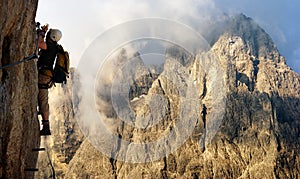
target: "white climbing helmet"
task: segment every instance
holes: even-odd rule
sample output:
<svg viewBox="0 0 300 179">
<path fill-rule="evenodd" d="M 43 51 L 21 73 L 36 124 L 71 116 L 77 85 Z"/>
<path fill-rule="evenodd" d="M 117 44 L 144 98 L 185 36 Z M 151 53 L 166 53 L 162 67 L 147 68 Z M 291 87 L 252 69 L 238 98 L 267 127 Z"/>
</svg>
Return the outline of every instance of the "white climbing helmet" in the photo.
<svg viewBox="0 0 300 179">
<path fill-rule="evenodd" d="M 57 42 L 61 39 L 62 35 L 61 31 L 57 29 L 50 29 L 50 36 L 51 40 L 55 41 L 56 42 Z"/>
</svg>

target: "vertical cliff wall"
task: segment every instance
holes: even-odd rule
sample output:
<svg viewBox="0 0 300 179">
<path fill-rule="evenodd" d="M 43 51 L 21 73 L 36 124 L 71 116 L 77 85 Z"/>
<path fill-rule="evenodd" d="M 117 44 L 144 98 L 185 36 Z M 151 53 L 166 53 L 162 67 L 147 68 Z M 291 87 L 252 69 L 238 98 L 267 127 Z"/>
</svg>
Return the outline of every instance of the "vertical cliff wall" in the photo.
<svg viewBox="0 0 300 179">
<path fill-rule="evenodd" d="M 37 153 L 31 151 L 39 146 L 39 128 L 36 109 L 37 99 L 37 73 L 35 61 L 33 60 L 10 68 L 0 69 L 0 178 L 33 178 L 33 172 L 24 171 L 30 168 L 35 168 L 37 157 Z M 1 32 L 0 39 L 0 66 L 10 64 L 18 61 L 34 53 L 35 49 L 36 36 L 35 27 L 35 17 L 38 0 L 27 0 L 23 1 L 9 0 L 2 0 L 0 3 L 0 28 Z"/>
</svg>

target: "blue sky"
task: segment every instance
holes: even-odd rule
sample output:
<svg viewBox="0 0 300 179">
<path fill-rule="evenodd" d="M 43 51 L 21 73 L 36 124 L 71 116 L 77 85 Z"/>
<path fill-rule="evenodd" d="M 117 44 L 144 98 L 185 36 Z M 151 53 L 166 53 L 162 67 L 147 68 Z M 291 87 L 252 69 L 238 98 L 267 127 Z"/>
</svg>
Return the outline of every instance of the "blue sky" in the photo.
<svg viewBox="0 0 300 179">
<path fill-rule="evenodd" d="M 77 65 L 83 52 L 94 39 L 103 32 L 113 26 L 133 19 L 148 17 L 163 17 L 184 22 L 189 17 L 202 17 L 206 14 L 217 14 L 223 12 L 230 14 L 235 13 L 243 13 L 253 19 L 269 33 L 275 42 L 281 54 L 286 57 L 287 62 L 296 72 L 300 73 L 300 25 L 299 21 L 300 13 L 300 0 L 175 0 L 171 1 L 159 0 L 93 0 L 86 1 L 78 0 L 50 0 L 39 0 L 38 10 L 36 20 L 42 23 L 49 23 L 50 28 L 57 28 L 61 29 L 63 33 L 63 37 L 60 43 L 64 45 L 71 53 L 72 67 Z"/>
</svg>

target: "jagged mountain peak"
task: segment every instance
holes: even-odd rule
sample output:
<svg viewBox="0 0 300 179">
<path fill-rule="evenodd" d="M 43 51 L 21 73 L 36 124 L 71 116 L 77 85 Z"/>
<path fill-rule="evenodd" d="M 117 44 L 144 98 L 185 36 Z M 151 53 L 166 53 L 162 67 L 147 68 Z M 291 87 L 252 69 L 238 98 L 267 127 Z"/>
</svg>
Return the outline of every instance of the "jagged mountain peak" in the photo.
<svg viewBox="0 0 300 179">
<path fill-rule="evenodd" d="M 236 37 L 238 37 L 243 41 L 244 46 L 248 51 L 247 53 L 257 58 L 262 59 L 271 59 L 276 62 L 286 61 L 284 59 L 280 59 L 280 54 L 275 44 L 269 34 L 256 22 L 251 18 L 243 14 L 228 15 L 224 14 L 224 18 L 216 22 L 212 25 L 206 31 L 202 32 L 203 36 L 207 39 L 211 46 L 215 46 L 215 44 L 225 35 L 228 39 L 226 44 L 222 40 L 223 46 L 233 42 Z"/>
<path fill-rule="evenodd" d="M 277 57 L 279 53 L 275 44 L 269 34 L 267 33 L 252 19 L 243 14 L 237 14 L 239 15 L 232 16 L 229 21 L 228 25 L 225 29 L 225 33 L 230 35 L 231 36 L 236 37 L 240 37 L 243 41 L 245 43 L 245 47 L 249 49 L 249 53 L 254 56 L 261 59 L 269 59 L 273 58 L 274 54 Z"/>
<path fill-rule="evenodd" d="M 71 159 L 62 170 L 64 177 L 69 178 L 99 177 L 104 178 L 247 178 L 297 178 L 299 171 L 299 141 L 300 77 L 285 64 L 269 35 L 250 18 L 241 14 L 233 17 L 228 17 L 228 24 L 222 27 L 210 51 L 198 53 L 194 56 L 186 53 L 181 48 L 171 47 L 166 49 L 166 59 L 161 72 L 156 74 L 151 72 L 146 68 L 141 54 L 123 49 L 115 55 L 112 60 L 104 64 L 106 70 L 112 74 L 104 73 L 99 81 L 97 95 L 97 102 L 100 112 L 104 113 L 108 119 L 103 120 L 109 127 L 113 134 L 119 135 L 120 139 L 132 142 L 138 141 L 146 144 L 150 141 L 156 141 L 172 130 L 177 141 L 181 138 L 183 133 L 173 127 L 182 125 L 178 122 L 192 118 L 188 115 L 194 114 L 197 121 L 188 140 L 174 152 L 158 160 L 146 163 L 133 164 L 116 159 L 114 154 L 110 156 L 95 150 L 94 146 L 83 139 L 76 151 L 66 150 L 68 146 L 62 151 L 66 151 Z M 125 151 L 128 157 L 136 156 L 140 160 L 146 161 L 144 157 L 122 143 L 116 142 L 117 150 L 112 149 L 111 153 L 118 153 L 118 155 Z M 173 140 L 169 140 L 163 145 L 158 144 L 149 151 L 159 154 L 161 149 L 170 148 Z M 121 120 L 123 109 L 129 109 L 132 116 L 131 124 Z M 61 142 L 63 136 L 74 136 L 70 135 L 59 135 L 56 141 Z M 220 121 L 213 117 L 221 115 Z M 110 94 L 118 94 L 116 99 Z M 186 128 L 192 125 L 183 123 Z M 53 155 L 61 156 L 60 152 Z M 68 124 L 68 130 L 73 126 Z M 185 90 L 196 88 L 191 91 Z M 55 108 L 54 104 L 49 105 Z"/>
</svg>

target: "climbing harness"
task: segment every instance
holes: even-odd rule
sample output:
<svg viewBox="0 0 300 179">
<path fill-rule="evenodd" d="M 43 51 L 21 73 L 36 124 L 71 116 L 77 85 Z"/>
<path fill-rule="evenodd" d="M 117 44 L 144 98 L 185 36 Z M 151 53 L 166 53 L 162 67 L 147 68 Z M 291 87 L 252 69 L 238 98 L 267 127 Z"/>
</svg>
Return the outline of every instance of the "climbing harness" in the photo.
<svg viewBox="0 0 300 179">
<path fill-rule="evenodd" d="M 38 34 L 38 38 L 36 44 L 36 48 L 35 53 L 34 53 L 31 55 L 27 57 L 26 57 L 23 59 L 14 63 L 2 66 L 0 66 L 0 69 L 3 69 L 18 65 L 18 64 L 34 59 L 38 58 L 38 50 L 39 50 L 38 46 L 40 35 L 40 23 L 38 22 L 37 21 L 36 26 Z"/>
</svg>

